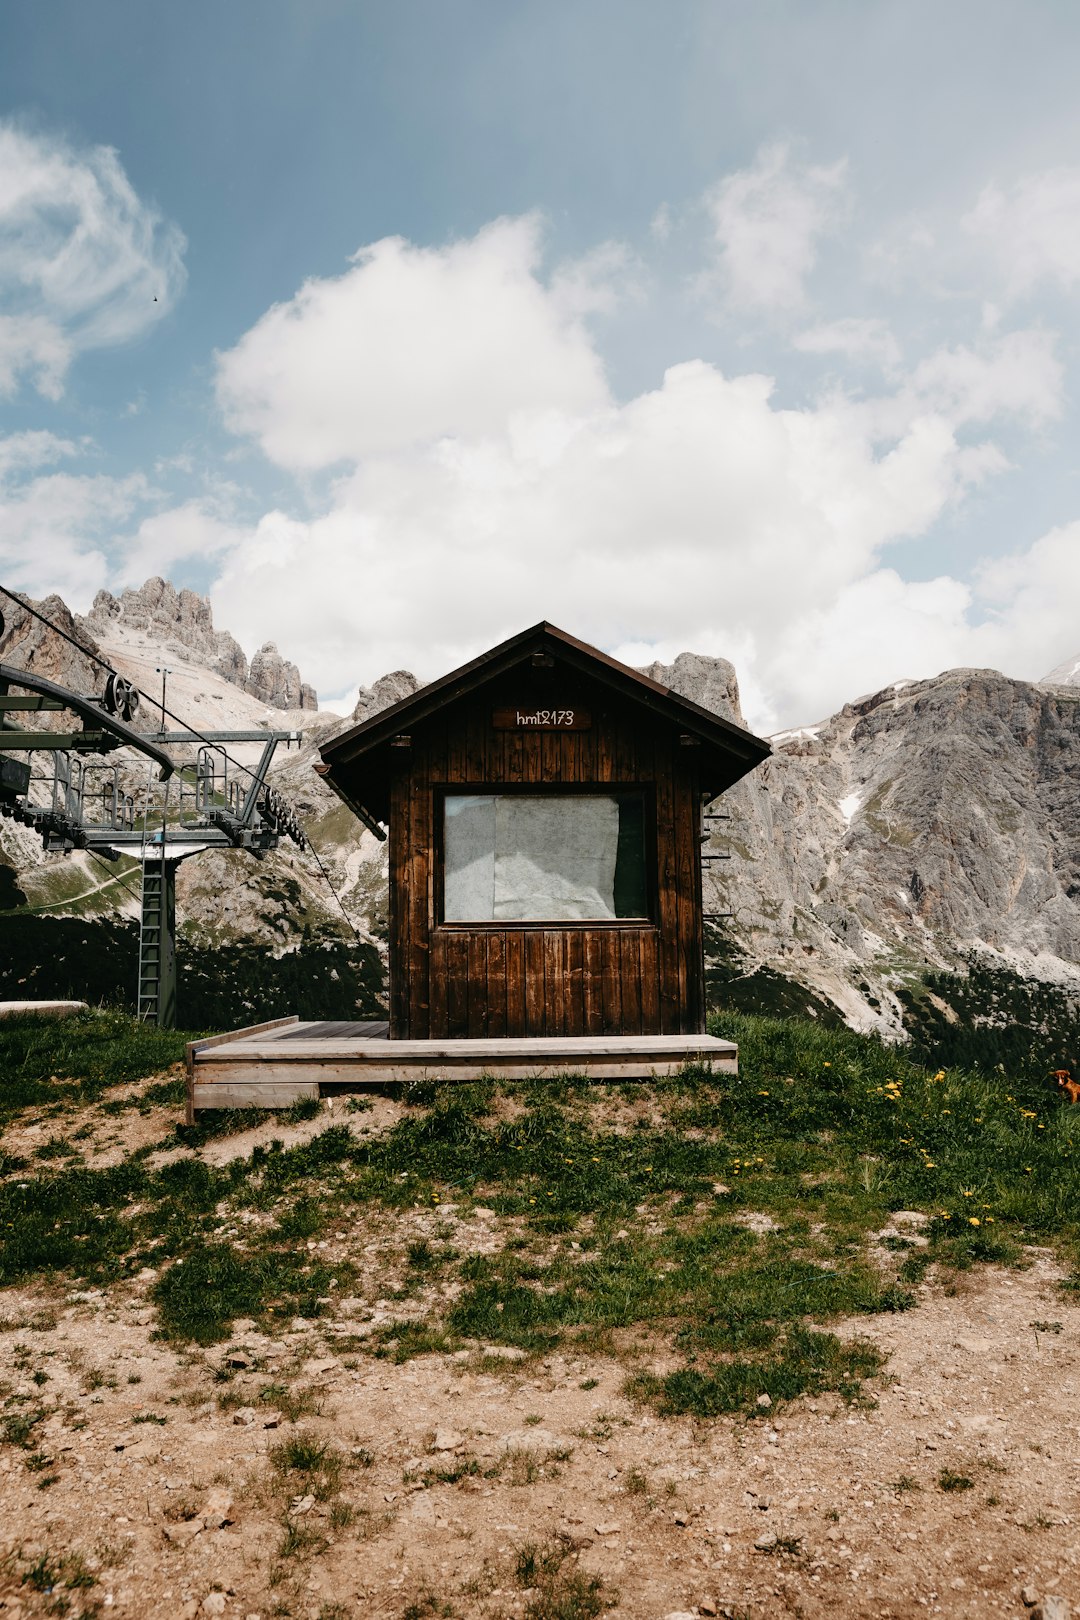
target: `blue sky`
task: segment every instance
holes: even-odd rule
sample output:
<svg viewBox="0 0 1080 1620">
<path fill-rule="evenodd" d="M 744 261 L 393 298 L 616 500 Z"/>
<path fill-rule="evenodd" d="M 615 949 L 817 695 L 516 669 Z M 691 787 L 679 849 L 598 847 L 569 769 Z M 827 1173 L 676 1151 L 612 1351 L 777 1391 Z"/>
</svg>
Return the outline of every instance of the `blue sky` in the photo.
<svg viewBox="0 0 1080 1620">
<path fill-rule="evenodd" d="M 958 664 L 992 665 L 1031 679 L 1079 651 L 1080 505 L 1074 404 L 1080 277 L 1080 108 L 1075 94 L 1080 18 L 1068 4 L 640 3 L 636 0 L 362 4 L 245 0 L 172 6 L 58 3 L 6 9 L 0 55 L 0 562 L 6 582 L 86 608 L 94 594 L 161 573 L 212 594 L 217 619 L 249 648 L 272 636 L 328 697 L 403 664 L 429 678 L 542 615 L 634 661 L 698 650 L 736 661 L 750 717 L 763 728 L 809 720 L 865 689 Z"/>
</svg>

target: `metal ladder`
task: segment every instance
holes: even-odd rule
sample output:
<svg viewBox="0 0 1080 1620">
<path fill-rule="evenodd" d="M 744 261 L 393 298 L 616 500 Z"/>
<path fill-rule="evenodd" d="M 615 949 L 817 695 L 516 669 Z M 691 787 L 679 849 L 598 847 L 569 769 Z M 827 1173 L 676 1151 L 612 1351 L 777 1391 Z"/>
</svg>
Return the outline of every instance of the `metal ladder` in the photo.
<svg viewBox="0 0 1080 1620">
<path fill-rule="evenodd" d="M 140 1020 L 155 1023 L 162 1027 L 174 1027 L 176 1014 L 175 910 L 175 866 L 164 860 L 157 862 L 147 859 L 143 862 L 138 971 L 138 1016 Z"/>
</svg>

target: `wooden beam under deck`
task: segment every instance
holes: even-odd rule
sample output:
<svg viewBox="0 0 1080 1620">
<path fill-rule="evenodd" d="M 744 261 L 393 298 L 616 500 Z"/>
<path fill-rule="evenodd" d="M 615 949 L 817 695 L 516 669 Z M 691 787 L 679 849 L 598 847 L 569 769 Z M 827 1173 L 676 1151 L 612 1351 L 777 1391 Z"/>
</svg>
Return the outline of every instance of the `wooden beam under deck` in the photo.
<svg viewBox="0 0 1080 1620">
<path fill-rule="evenodd" d="M 295 1019 L 190 1044 L 188 1059 L 188 1117 L 207 1107 L 283 1107 L 303 1098 L 319 1096 L 322 1090 L 432 1080 L 451 1082 L 492 1078 L 512 1081 L 565 1074 L 583 1074 L 591 1080 L 607 1082 L 677 1074 L 689 1063 L 707 1063 L 718 1073 L 737 1073 L 737 1045 L 705 1035 L 389 1040 L 379 1024 L 344 1026 L 357 1033 L 341 1034 L 342 1025 L 302 1024 Z"/>
</svg>

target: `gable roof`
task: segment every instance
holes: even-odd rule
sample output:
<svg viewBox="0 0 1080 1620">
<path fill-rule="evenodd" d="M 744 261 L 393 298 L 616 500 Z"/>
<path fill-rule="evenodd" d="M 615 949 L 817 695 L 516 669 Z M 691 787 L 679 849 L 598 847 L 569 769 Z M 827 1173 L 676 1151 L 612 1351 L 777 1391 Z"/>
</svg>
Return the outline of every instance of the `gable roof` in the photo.
<svg viewBox="0 0 1080 1620">
<path fill-rule="evenodd" d="M 760 764 L 771 752 L 769 744 L 751 732 L 684 697 L 544 620 L 347 730 L 321 748 L 322 763 L 314 768 L 371 830 L 385 837 L 378 823 L 388 818 L 388 751 L 393 739 L 539 653 L 545 653 L 645 708 L 702 745 L 703 788 L 715 796 Z"/>
</svg>

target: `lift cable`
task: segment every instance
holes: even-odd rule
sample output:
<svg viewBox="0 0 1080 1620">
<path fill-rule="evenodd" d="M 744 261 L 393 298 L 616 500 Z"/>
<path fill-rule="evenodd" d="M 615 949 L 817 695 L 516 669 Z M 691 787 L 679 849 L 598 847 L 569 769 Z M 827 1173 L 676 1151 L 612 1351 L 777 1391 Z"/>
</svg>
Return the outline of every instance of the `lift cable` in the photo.
<svg viewBox="0 0 1080 1620">
<path fill-rule="evenodd" d="M 91 651 L 12 590 L 0 583 L 0 591 L 50 630 L 61 637 L 84 656 L 112 675 L 118 674 L 114 667 L 98 654 Z M 236 769 L 256 781 L 257 773 L 229 754 L 222 745 L 212 743 L 193 725 L 189 724 L 161 701 L 136 689 L 151 704 L 207 746 L 219 748 L 225 760 Z M 366 944 L 347 911 L 309 834 L 305 834 L 308 849 L 342 916 L 358 945 Z"/>
<path fill-rule="evenodd" d="M 141 894 L 118 873 L 114 869 L 111 864 L 91 850 L 86 850 L 82 852 L 95 862 L 104 870 L 110 873 L 113 882 L 124 888 L 137 902 L 141 903 Z M 81 896 L 77 896 L 73 899 L 84 898 Z"/>
</svg>

